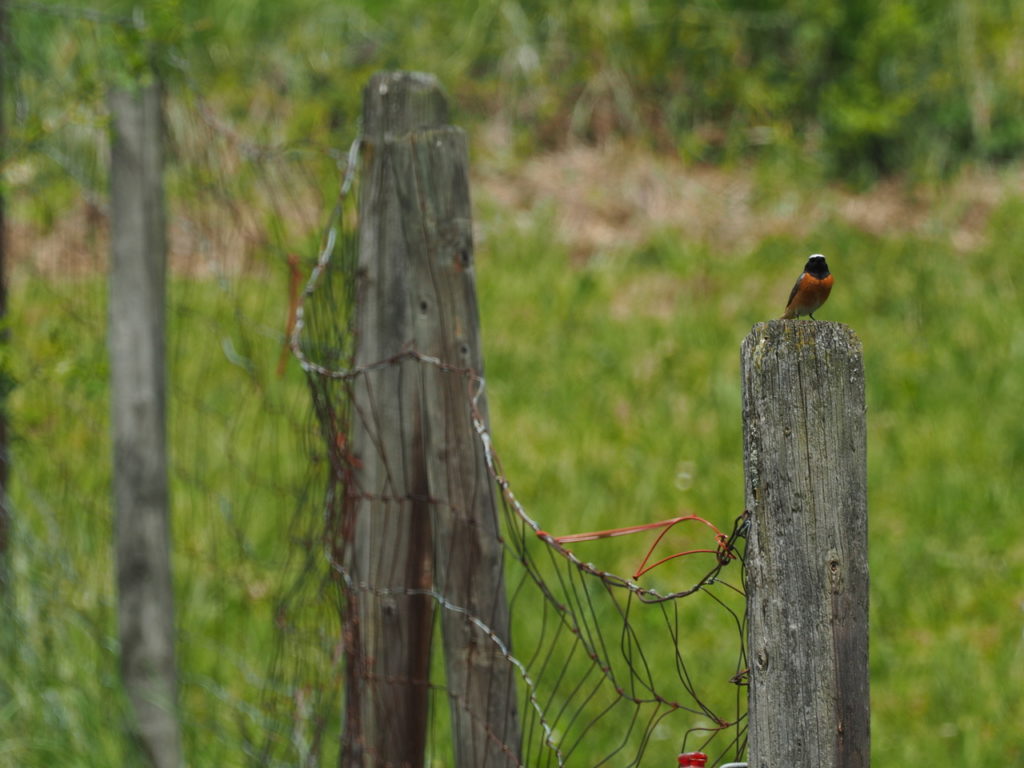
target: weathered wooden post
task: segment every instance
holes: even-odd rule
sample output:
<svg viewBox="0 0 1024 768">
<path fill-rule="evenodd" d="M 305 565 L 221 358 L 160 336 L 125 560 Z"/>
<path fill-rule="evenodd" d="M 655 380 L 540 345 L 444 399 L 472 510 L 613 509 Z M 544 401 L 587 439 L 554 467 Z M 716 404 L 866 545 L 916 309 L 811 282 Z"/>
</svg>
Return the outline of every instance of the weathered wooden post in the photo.
<svg viewBox="0 0 1024 768">
<path fill-rule="evenodd" d="M 483 374 L 474 280 L 467 146 L 464 132 L 448 124 L 447 102 L 433 76 L 399 72 L 374 75 L 365 91 L 355 322 L 357 367 L 397 358 L 394 362 L 368 370 L 354 380 L 352 419 L 353 483 L 346 506 L 343 562 L 349 577 L 346 622 L 348 672 L 343 755 L 344 766 L 423 765 L 426 736 L 430 647 L 433 612 L 440 609 L 455 764 L 463 767 L 516 765 L 520 745 L 513 672 L 491 638 L 469 616 L 478 617 L 507 645 L 509 630 L 495 494 L 472 422 L 470 370 Z M 477 403 L 478 414 L 487 419 L 483 397 Z M 428 596 L 427 590 L 443 597 L 443 604 Z"/>
<path fill-rule="evenodd" d="M 473 422 L 474 414 L 486 424 L 488 418 L 486 396 L 477 390 L 482 383 L 462 371 L 484 374 L 475 283 L 466 134 L 450 126 L 421 135 L 411 144 L 412 180 L 405 203 L 406 220 L 422 233 L 421 254 L 414 262 L 416 349 L 459 370 L 429 365 L 422 368 L 427 480 L 432 502 L 434 587 L 450 603 L 466 612 L 441 610 L 441 623 L 456 767 L 518 765 L 519 735 L 514 669 L 484 629 L 469 618 L 478 618 L 510 648 L 510 621 L 503 576 L 503 558 L 494 485 Z M 429 190 L 421 184 L 431 179 Z"/>
<path fill-rule="evenodd" d="M 182 764 L 177 705 L 174 616 L 171 574 L 167 464 L 165 341 L 166 247 L 162 171 L 162 128 L 160 94 L 157 84 L 130 90 L 115 90 L 108 97 L 112 120 L 111 171 L 111 225 L 112 253 L 109 290 L 109 345 L 112 387 L 115 535 L 119 631 L 122 677 L 134 711 L 133 730 L 142 749 L 153 766 L 175 768 Z"/>
<path fill-rule="evenodd" d="M 431 587 L 431 524 L 426 469 L 422 462 L 423 422 L 418 363 L 407 358 L 366 372 L 354 381 L 351 447 L 355 460 L 344 516 L 343 564 L 351 578 L 346 597 L 345 629 L 347 674 L 342 766 L 423 765 L 429 697 L 428 679 L 434 602 L 423 592 Z M 359 254 L 354 325 L 358 332 L 353 362 L 358 368 L 401 355 L 414 337 L 412 278 L 407 240 L 415 234 L 407 231 L 398 189 L 408 168 L 397 168 L 394 146 L 399 141 L 409 142 L 411 132 L 447 124 L 447 109 L 429 88 L 396 83 L 388 100 L 372 80 L 364 93 L 363 161 L 359 207 Z"/>
<path fill-rule="evenodd" d="M 865 390 L 861 345 L 855 334 L 843 324 L 811 321 L 775 321 L 756 325 L 743 343 L 741 355 L 747 509 L 752 513 L 746 558 L 749 682 L 749 752 L 751 768 L 866 768 L 869 764 L 868 605 Z"/>
</svg>

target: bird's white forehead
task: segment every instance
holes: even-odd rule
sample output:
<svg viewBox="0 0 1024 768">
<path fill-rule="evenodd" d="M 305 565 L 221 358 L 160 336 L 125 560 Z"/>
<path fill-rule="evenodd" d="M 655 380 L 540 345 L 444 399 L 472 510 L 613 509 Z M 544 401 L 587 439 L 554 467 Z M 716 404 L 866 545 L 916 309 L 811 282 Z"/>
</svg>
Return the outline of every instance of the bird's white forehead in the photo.
<svg viewBox="0 0 1024 768">
<path fill-rule="evenodd" d="M 822 254 L 818 253 L 817 254 L 813 254 L 809 256 L 809 259 L 820 259 L 824 260 L 825 258 L 826 257 Z"/>
</svg>

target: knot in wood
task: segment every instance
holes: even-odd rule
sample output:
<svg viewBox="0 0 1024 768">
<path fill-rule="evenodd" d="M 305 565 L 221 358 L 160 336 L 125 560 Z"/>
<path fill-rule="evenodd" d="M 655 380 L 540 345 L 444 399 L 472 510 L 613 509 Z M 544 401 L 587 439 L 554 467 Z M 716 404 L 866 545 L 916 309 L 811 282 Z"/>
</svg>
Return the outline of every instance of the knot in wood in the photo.
<svg viewBox="0 0 1024 768">
<path fill-rule="evenodd" d="M 834 595 L 843 591 L 843 574 L 842 561 L 838 553 L 834 550 L 830 550 L 828 557 L 828 576 L 831 590 Z"/>
</svg>

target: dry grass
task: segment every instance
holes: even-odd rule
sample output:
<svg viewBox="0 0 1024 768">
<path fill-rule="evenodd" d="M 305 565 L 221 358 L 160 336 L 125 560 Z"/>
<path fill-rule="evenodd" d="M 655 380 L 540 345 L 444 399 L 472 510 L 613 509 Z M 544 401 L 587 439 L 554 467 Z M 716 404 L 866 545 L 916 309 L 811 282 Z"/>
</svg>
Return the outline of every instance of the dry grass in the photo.
<svg viewBox="0 0 1024 768">
<path fill-rule="evenodd" d="M 483 129 L 476 136 L 473 196 L 497 216 L 531 226 L 539 212 L 550 211 L 557 236 L 578 266 L 603 255 L 637 249 L 660 234 L 677 232 L 689 242 L 706 245 L 711 252 L 750 250 L 769 236 L 805 236 L 832 220 L 878 236 L 950 237 L 954 249 L 967 254 L 983 247 L 991 213 L 1008 197 L 1024 195 L 1024 166 L 969 169 L 942 186 L 913 186 L 898 179 L 880 182 L 865 191 L 852 191 L 837 184 L 776 183 L 765 170 L 754 167 L 725 168 L 687 165 L 676 158 L 611 142 L 599 147 L 579 145 L 514 163 L 501 156 L 502 133 Z M 324 200 L 308 170 L 280 163 L 267 174 L 278 178 L 254 191 L 249 199 L 231 200 L 208 192 L 171 202 L 169 263 L 176 273 L 197 276 L 248 271 L 265 260 L 252 258 L 259 249 L 273 248 L 280 235 L 267 229 L 272 218 L 290 232 L 316 238 L 315 228 L 325 219 Z M 9 238 L 13 277 L 76 278 L 104 271 L 109 244 L 108 212 L 99 205 L 83 200 L 49 228 L 27 222 L 14 211 Z M 210 162 L 195 135 L 181 141 L 198 152 L 200 166 Z M 672 305 L 672 286 L 664 286 L 654 293 L 665 297 L 649 309 Z M 241 162 L 237 147 L 222 145 L 216 157 Z M 478 230 L 487 236 L 487 216 L 478 216 Z"/>
<path fill-rule="evenodd" d="M 608 145 L 599 148 L 579 146 L 554 154 L 539 155 L 508 171 L 487 166 L 486 160 L 477 167 L 475 194 L 516 216 L 549 207 L 553 212 L 557 235 L 579 264 L 604 253 L 637 248 L 659 232 L 676 231 L 715 250 L 747 250 L 769 236 L 783 234 L 799 236 L 815 231 L 827 220 L 839 221 L 872 234 L 924 236 L 950 232 L 954 248 L 965 253 L 982 247 L 990 215 L 1007 197 L 1024 194 L 1024 168 L 967 170 L 951 183 L 934 187 L 913 187 L 900 180 L 883 181 L 860 193 L 835 184 L 807 185 L 784 183 L 776 187 L 756 169 L 688 166 L 676 159 L 619 145 Z"/>
</svg>

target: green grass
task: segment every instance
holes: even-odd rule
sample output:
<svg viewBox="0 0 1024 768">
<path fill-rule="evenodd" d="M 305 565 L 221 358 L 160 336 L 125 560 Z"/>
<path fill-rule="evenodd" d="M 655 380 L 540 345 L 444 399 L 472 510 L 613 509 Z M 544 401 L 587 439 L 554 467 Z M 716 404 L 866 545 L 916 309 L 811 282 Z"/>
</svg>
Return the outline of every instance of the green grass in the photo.
<svg viewBox="0 0 1024 768">
<path fill-rule="evenodd" d="M 747 252 L 715 252 L 674 232 L 634 252 L 615 253 L 574 268 L 546 222 L 492 235 L 493 249 L 481 256 L 479 274 L 496 445 L 519 495 L 546 528 L 560 532 L 612 527 L 668 517 L 685 507 L 724 525 L 742 506 L 738 344 L 754 322 L 775 316 L 805 253 L 825 249 L 836 273 L 836 290 L 819 317 L 849 323 L 863 339 L 868 383 L 873 743 L 875 765 L 940 764 L 952 753 L 968 765 L 1020 762 L 1024 740 L 1015 724 L 1024 716 L 1024 642 L 1021 638 L 1024 561 L 1019 494 L 1024 471 L 1024 342 L 1021 282 L 1015 271 L 1024 231 L 1023 201 L 1009 198 L 993 215 L 983 247 L 966 254 L 953 249 L 949 230 L 926 237 L 870 235 L 835 220 L 800 238 L 768 238 Z M 683 462 L 693 471 L 693 487 L 681 493 L 673 482 Z"/>
<path fill-rule="evenodd" d="M 636 248 L 614 250 L 581 262 L 558 237 L 550 206 L 539 205 L 515 221 L 486 196 L 479 200 L 480 244 L 477 265 L 492 435 L 516 494 L 547 531 L 566 533 L 644 523 L 692 510 L 726 529 L 743 507 L 738 345 L 754 323 L 778 315 L 787 289 L 808 252 L 824 250 L 836 275 L 836 289 L 818 317 L 850 324 L 863 339 L 868 384 L 873 762 L 879 766 L 944 764 L 952 754 L 965 765 L 1018 764 L 1024 756 L 1024 642 L 1021 638 L 1024 533 L 1019 496 L 1024 469 L 1024 304 L 1016 267 L 1024 242 L 1024 200 L 1010 197 L 994 212 L 977 249 L 957 251 L 950 227 L 938 225 L 926 234 L 872 235 L 833 216 L 804 234 L 767 234 L 750 248 L 722 248 L 673 229 L 655 232 Z M 296 696 L 319 696 L 326 712 L 340 705 L 331 656 L 338 631 L 331 590 L 305 571 L 307 554 L 316 552 L 318 472 L 307 460 L 312 431 L 303 382 L 294 365 L 282 380 L 274 376 L 285 304 L 283 279 L 276 273 L 229 282 L 178 278 L 171 287 L 172 432 L 175 570 L 186 743 L 192 765 L 252 765 L 269 733 L 282 764 L 295 764 L 314 724 L 291 721 Z M 15 281 L 12 302 L 17 388 L 12 396 L 15 604 L 7 635 L 17 641 L 0 663 L 0 765 L 116 765 L 127 748 L 117 671 L 113 588 L 103 284 L 99 277 L 45 281 L 39 277 Z M 714 687 L 728 665 L 710 650 L 736 636 L 706 604 L 685 603 L 689 661 L 709 668 L 706 684 Z M 573 545 L 583 558 L 620 572 L 633 571 L 647 546 L 637 539 Z M 662 589 L 693 577 L 677 560 L 649 577 Z M 337 719 L 326 729 L 323 764 L 334 764 Z M 680 733 L 651 744 L 669 763 Z"/>
<path fill-rule="evenodd" d="M 295 694 L 279 680 L 310 687 L 309 699 L 337 698 L 336 674 L 330 661 L 336 620 L 320 574 L 304 575 L 308 558 L 319 559 L 318 465 L 308 457 L 306 440 L 310 429 L 306 387 L 294 366 L 282 380 L 274 376 L 286 303 L 283 287 L 265 280 L 238 280 L 229 287 L 212 281 L 175 281 L 171 288 L 170 356 L 171 487 L 179 661 L 187 747 L 195 765 L 239 765 L 268 738 L 294 738 L 311 724 L 273 719 L 277 708 Z M 16 535 L 13 555 L 15 622 L 7 627 L 15 644 L 2 674 L 10 703 L 0 711 L 0 733 L 4 734 L 0 764 L 114 765 L 127 750 L 116 655 L 107 373 L 104 330 L 105 284 L 93 276 L 68 284 L 35 280 L 19 285 L 13 303 L 18 347 L 25 352 L 16 371 L 20 383 L 10 403 L 15 434 L 13 483 Z"/>
<path fill-rule="evenodd" d="M 255 266 L 245 278 L 178 276 L 171 287 L 171 418 L 174 560 L 186 748 L 192 765 L 301 764 L 322 730 L 321 763 L 334 764 L 338 731 L 337 594 L 325 584 L 318 540 L 323 465 L 301 375 L 274 376 L 285 306 L 284 253 L 311 255 L 336 182 L 320 169 L 327 148 L 355 133 L 362 85 L 375 69 L 404 67 L 438 73 L 488 172 L 514 181 L 529 157 L 582 143 L 657 147 L 664 158 L 722 163 L 781 224 L 692 209 L 610 249 L 582 250 L 565 240 L 558 210 L 579 202 L 574 188 L 511 210 L 506 199 L 478 193 L 478 275 L 489 402 L 496 448 L 517 495 L 544 528 L 557 534 L 638 524 L 692 511 L 727 529 L 743 505 L 738 345 L 753 323 L 776 316 L 806 253 L 824 250 L 837 277 L 836 292 L 818 316 L 849 323 L 863 339 L 868 379 L 874 765 L 1013 764 L 1024 762 L 1024 532 L 1019 495 L 1024 474 L 1024 311 L 1017 267 L 1024 244 L 1024 200 L 1003 183 L 996 210 L 965 248 L 959 226 L 977 215 L 940 186 L 924 196 L 925 225 L 856 226 L 825 177 L 866 184 L 879 173 L 900 172 L 935 182 L 970 160 L 1011 161 L 1024 145 L 1018 54 L 1023 11 L 965 1 L 925 14 L 916 0 L 777 4 L 767 12 L 740 1 L 704 4 L 510 1 L 424 3 L 231 1 L 150 3 L 142 31 L 75 15 L 75 7 L 127 15 L 123 0 L 68 0 L 58 15 L 13 8 L 17 107 L 8 117 L 10 219 L 48 234 L 18 247 L 12 260 L 52 256 L 54 236 L 89 220 L 87 237 L 64 242 L 55 273 L 16 272 L 11 299 L 12 344 L 3 353 L 19 383 L 11 396 L 14 593 L 0 632 L 0 765 L 131 766 L 118 674 L 112 563 L 105 285 L 77 260 L 104 252 L 105 89 L 152 58 L 167 81 L 171 118 L 168 198 L 200 233 L 175 232 L 200 259 L 243 256 Z M 708 696 L 727 706 L 735 632 L 727 613 L 687 600 L 680 621 Z M 586 193 L 617 233 L 617 213 L 643 218 L 643 183 L 608 204 L 629 169 L 610 166 Z M 582 558 L 623 574 L 638 567 L 648 540 L 632 538 L 573 545 Z M 703 563 L 676 559 L 646 577 L 661 590 L 692 584 Z M 248 147 L 246 139 L 307 154 L 288 170 Z M 650 752 L 668 765 L 680 733 L 657 733 Z M 699 189 L 709 169 L 665 162 L 661 174 L 692 174 Z M 212 127 L 194 108 L 200 92 L 221 122 Z M 690 547 L 692 529 L 681 528 L 664 549 Z M 672 663 L 671 649 L 648 650 L 655 668 Z M 585 749 L 606 754 L 616 734 L 604 734 Z M 858 202 L 885 207 L 884 183 Z M 802 223 L 783 213 L 791 204 L 815 211 Z M 324 725 L 293 714 L 330 712 Z"/>
</svg>

